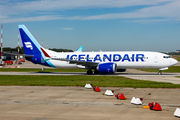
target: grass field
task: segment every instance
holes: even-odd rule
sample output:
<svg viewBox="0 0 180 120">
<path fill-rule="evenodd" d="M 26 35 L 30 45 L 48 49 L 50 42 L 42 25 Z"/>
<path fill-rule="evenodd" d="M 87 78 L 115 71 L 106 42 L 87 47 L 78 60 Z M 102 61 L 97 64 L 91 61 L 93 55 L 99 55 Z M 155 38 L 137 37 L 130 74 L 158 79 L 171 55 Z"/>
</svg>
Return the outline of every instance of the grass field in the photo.
<svg viewBox="0 0 180 120">
<path fill-rule="evenodd" d="M 42 68 L 0 68 L 0 72 L 85 72 L 88 70 L 84 69 L 48 69 L 42 70 Z"/>
<path fill-rule="evenodd" d="M 179 61 L 180 61 L 180 55 L 173 55 L 172 57 Z"/>
<path fill-rule="evenodd" d="M 135 80 L 127 78 L 120 76 L 41 76 L 35 75 L 31 76 L 27 75 L 0 75 L 0 85 L 7 86 L 7 85 L 26 86 L 85 86 L 86 83 L 89 83 L 95 85 L 93 86 L 108 87 L 124 87 L 143 88 L 180 88 L 180 85 L 170 84 L 172 83 L 159 82 L 149 81 L 139 80 Z"/>
<path fill-rule="evenodd" d="M 171 68 L 170 66 L 168 70 L 164 70 L 161 72 L 177 72 L 175 73 L 180 72 L 180 66 L 172 66 Z M 158 69 L 141 69 L 139 70 L 150 72 L 158 72 L 160 70 Z"/>
</svg>

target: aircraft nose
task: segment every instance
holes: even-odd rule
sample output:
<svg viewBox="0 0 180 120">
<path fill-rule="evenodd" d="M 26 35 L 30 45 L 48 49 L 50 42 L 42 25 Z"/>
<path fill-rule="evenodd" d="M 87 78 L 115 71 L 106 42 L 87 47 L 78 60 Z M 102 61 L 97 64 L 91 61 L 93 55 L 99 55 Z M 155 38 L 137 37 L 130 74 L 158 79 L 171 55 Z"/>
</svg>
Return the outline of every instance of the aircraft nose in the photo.
<svg viewBox="0 0 180 120">
<path fill-rule="evenodd" d="M 178 63 L 178 61 L 176 59 L 172 59 L 171 61 L 172 65 L 174 65 Z"/>
</svg>

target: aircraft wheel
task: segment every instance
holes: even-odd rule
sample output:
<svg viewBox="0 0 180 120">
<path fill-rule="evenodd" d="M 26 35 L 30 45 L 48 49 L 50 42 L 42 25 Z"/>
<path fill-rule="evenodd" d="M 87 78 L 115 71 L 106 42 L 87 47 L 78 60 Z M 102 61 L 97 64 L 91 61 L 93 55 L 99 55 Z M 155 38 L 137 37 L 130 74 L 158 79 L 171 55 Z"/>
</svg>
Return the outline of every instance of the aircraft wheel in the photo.
<svg viewBox="0 0 180 120">
<path fill-rule="evenodd" d="M 159 70 L 158 75 L 162 75 L 162 72 L 160 71 Z"/>
<path fill-rule="evenodd" d="M 99 74 L 99 71 L 95 69 L 94 72 L 94 74 Z"/>
<path fill-rule="evenodd" d="M 87 72 L 87 75 L 92 75 L 92 70 L 90 68 Z"/>
</svg>

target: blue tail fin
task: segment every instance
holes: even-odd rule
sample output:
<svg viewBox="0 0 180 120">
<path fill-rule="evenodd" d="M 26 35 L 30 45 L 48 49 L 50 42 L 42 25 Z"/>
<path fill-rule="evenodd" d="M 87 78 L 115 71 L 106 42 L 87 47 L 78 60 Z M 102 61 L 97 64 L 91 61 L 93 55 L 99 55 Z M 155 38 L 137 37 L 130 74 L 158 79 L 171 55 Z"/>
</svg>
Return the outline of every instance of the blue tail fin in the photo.
<svg viewBox="0 0 180 120">
<path fill-rule="evenodd" d="M 30 55 L 41 54 L 41 48 L 40 50 L 41 46 L 39 44 L 29 31 L 24 25 L 19 25 L 19 29 L 22 41 L 23 47 L 24 47 L 24 51 L 26 55 Z"/>
<path fill-rule="evenodd" d="M 83 50 L 83 46 L 82 46 L 75 51 L 77 52 L 82 52 Z"/>
<path fill-rule="evenodd" d="M 24 49 L 25 55 L 32 55 L 35 57 L 31 58 L 25 58 L 28 60 L 33 62 L 34 63 L 42 64 L 45 65 L 49 66 L 54 67 L 50 61 L 44 62 L 41 61 L 45 60 L 47 55 L 45 56 L 43 52 L 46 52 L 41 50 L 43 50 L 42 48 L 33 36 L 29 31 L 24 25 L 20 25 L 18 26 L 19 28 L 20 33 L 22 41 L 22 42 Z"/>
</svg>

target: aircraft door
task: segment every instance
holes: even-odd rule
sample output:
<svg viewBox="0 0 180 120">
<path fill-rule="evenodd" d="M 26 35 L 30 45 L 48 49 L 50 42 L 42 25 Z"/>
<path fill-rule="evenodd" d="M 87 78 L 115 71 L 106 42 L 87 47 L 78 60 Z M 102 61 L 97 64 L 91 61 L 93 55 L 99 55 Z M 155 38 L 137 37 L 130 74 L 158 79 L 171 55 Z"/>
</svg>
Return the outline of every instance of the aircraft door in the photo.
<svg viewBox="0 0 180 120">
<path fill-rule="evenodd" d="M 158 55 L 155 55 L 154 58 L 154 63 L 158 63 Z"/>
</svg>

